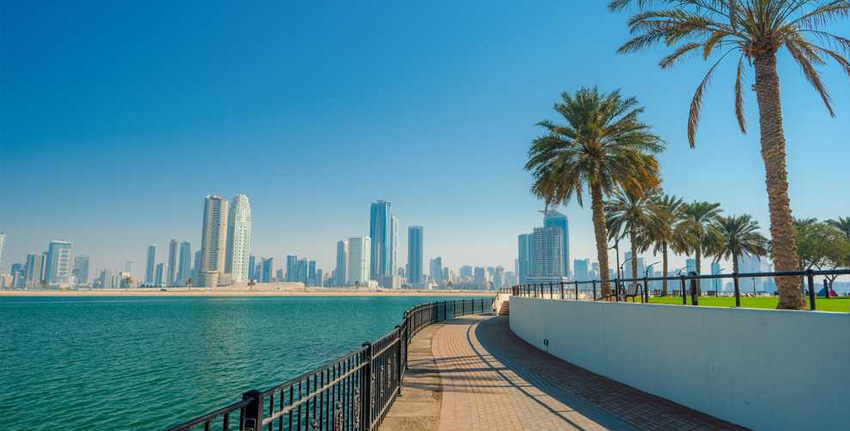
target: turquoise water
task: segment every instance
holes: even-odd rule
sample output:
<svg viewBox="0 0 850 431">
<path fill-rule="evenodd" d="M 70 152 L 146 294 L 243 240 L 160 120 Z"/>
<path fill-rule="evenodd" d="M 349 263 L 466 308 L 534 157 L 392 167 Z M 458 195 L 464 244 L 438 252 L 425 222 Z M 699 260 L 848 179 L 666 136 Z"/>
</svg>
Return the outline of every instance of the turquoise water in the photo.
<svg viewBox="0 0 850 431">
<path fill-rule="evenodd" d="M 5 431 L 57 430 L 160 430 L 241 398 L 241 393 L 251 389 L 262 389 L 284 381 L 351 350 L 387 332 L 400 322 L 403 311 L 415 304 L 437 300 L 433 298 L 306 297 L 295 298 L 0 298 L 0 412 Z"/>
</svg>

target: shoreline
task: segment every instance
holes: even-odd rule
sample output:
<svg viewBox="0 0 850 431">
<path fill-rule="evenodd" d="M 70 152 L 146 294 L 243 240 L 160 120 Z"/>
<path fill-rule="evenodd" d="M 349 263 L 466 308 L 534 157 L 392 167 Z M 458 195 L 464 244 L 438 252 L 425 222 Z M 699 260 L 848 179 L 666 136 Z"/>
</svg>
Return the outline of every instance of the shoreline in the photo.
<svg viewBox="0 0 850 431">
<path fill-rule="evenodd" d="M 173 288 L 163 291 L 156 289 L 97 289 L 80 291 L 76 290 L 0 290 L 0 298 L 9 297 L 467 297 L 471 296 L 480 297 L 487 297 L 494 296 L 496 292 L 486 291 L 452 291 L 407 290 L 403 291 L 387 290 L 365 290 L 320 288 L 300 290 L 268 290 L 262 291 L 242 290 Z"/>
</svg>

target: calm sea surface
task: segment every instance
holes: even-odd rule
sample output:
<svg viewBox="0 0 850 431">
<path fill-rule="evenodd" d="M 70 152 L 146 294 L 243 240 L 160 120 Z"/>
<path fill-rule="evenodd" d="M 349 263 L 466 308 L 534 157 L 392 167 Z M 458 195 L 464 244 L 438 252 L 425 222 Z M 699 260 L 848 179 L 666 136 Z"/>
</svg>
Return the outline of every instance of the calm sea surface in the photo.
<svg viewBox="0 0 850 431">
<path fill-rule="evenodd" d="M 404 309 L 435 298 L 331 298 L 0 298 L 0 411 L 4 431 L 69 430 L 160 430 L 241 398 L 241 393 L 252 388 L 263 389 L 284 381 L 351 350 L 391 330 L 400 321 Z"/>
</svg>

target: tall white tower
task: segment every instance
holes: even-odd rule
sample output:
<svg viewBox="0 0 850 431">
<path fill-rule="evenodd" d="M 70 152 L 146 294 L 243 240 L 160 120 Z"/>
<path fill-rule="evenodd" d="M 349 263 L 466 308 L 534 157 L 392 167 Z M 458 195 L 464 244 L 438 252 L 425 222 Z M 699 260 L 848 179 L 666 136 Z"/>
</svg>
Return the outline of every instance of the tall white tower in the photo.
<svg viewBox="0 0 850 431">
<path fill-rule="evenodd" d="M 349 251 L 348 254 L 348 284 L 366 284 L 370 279 L 371 257 L 371 237 L 351 237 L 348 242 Z"/>
<path fill-rule="evenodd" d="M 232 281 L 237 282 L 244 281 L 249 279 L 249 265 L 251 242 L 252 216 L 250 203 L 248 197 L 243 194 L 238 194 L 233 199 L 229 216 L 227 256 L 225 272 L 232 274 Z"/>
</svg>

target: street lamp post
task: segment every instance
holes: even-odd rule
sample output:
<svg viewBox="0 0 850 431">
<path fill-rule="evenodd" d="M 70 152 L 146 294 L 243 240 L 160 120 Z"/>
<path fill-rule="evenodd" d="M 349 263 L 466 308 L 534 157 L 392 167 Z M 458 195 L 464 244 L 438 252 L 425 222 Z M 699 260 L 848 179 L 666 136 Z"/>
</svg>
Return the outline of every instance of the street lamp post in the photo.
<svg viewBox="0 0 850 431">
<path fill-rule="evenodd" d="M 644 290 L 645 302 L 648 303 L 650 295 L 649 294 L 649 284 L 648 277 L 649 271 L 651 267 L 661 262 L 657 261 L 647 266 L 645 270 L 645 277 L 644 284 L 645 282 Z"/>
</svg>

